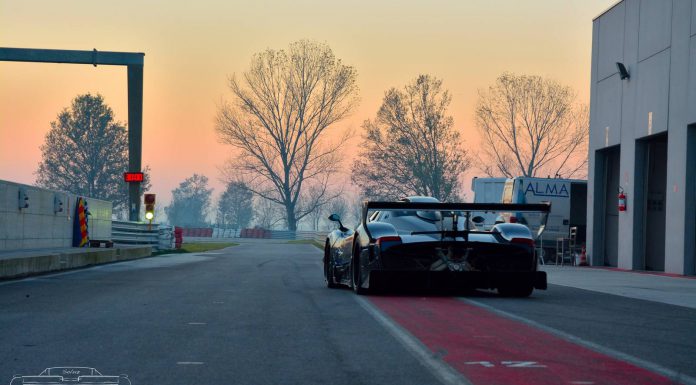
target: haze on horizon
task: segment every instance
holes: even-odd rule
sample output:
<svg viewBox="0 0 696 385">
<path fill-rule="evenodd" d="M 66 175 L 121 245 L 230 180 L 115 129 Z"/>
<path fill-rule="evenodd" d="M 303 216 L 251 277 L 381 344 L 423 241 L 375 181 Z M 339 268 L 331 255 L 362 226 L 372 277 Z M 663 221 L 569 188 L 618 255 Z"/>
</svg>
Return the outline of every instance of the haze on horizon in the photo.
<svg viewBox="0 0 696 385">
<path fill-rule="evenodd" d="M 162 207 L 171 200 L 171 190 L 195 172 L 209 177 L 216 197 L 224 190 L 219 169 L 231 155 L 231 148 L 219 143 L 214 127 L 217 108 L 222 100 L 231 98 L 226 86 L 229 76 L 246 70 L 253 54 L 269 48 L 285 49 L 291 41 L 311 39 L 328 43 L 338 58 L 357 69 L 361 102 L 352 115 L 340 123 L 336 130 L 352 129 L 357 133 L 346 149 L 353 154 L 360 141 L 362 121 L 374 117 L 386 89 L 403 86 L 421 73 L 431 74 L 443 80 L 453 99 L 449 110 L 469 149 L 475 150 L 478 138 L 472 117 L 478 89 L 487 88 L 504 71 L 548 77 L 576 89 L 578 101 L 589 104 L 590 62 L 592 19 L 613 4 L 616 0 L 539 0 L 523 2 L 512 0 L 362 1 L 343 3 L 314 0 L 284 1 L 140 1 L 127 0 L 111 3 L 80 0 L 64 2 L 0 0 L 0 46 L 5 47 L 145 52 L 143 164 L 152 167 L 152 189 Z M 40 149 L 51 122 L 79 93 L 101 93 L 119 121 L 127 121 L 125 67 L 0 62 L 0 179 L 32 184 L 41 154 Z M 462 191 L 470 196 L 468 179 L 477 173 L 474 168 L 463 184 Z"/>
</svg>

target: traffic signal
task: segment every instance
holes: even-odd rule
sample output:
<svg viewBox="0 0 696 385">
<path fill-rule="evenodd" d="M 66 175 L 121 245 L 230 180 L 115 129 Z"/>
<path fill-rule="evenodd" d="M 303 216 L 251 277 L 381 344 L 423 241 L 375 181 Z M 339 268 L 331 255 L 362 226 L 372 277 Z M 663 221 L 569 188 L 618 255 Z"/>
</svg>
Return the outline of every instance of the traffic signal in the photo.
<svg viewBox="0 0 696 385">
<path fill-rule="evenodd" d="M 155 205 L 155 194 L 146 193 L 145 195 L 144 193 L 145 213 L 145 218 L 150 221 L 152 221 L 154 217 Z"/>
</svg>

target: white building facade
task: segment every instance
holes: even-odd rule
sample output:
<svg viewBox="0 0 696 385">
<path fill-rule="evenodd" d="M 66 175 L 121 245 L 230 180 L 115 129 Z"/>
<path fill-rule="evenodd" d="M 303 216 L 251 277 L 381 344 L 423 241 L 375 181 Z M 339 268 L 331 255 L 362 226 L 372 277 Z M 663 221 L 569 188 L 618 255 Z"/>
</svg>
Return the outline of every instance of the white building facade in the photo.
<svg viewBox="0 0 696 385">
<path fill-rule="evenodd" d="M 625 269 L 660 271 L 683 275 L 694 275 L 696 254 L 696 0 L 623 0 L 596 18 L 593 23 L 589 160 L 587 245 L 590 263 L 595 266 L 612 266 Z M 618 195 L 622 190 L 626 197 L 625 211 L 619 211 Z M 617 62 L 623 64 L 627 71 L 622 73 Z"/>
</svg>

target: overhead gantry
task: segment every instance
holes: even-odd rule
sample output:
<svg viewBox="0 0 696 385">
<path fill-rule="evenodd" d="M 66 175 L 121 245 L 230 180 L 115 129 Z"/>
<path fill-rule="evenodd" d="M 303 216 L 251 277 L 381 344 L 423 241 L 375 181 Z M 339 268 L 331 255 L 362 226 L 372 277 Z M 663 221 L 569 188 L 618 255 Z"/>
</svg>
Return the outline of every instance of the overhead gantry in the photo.
<svg viewBox="0 0 696 385">
<path fill-rule="evenodd" d="M 142 144 L 143 89 L 143 77 L 144 53 L 97 51 L 96 49 L 89 51 L 42 49 L 4 48 L 0 47 L 0 61 L 29 62 L 81 64 L 102 65 L 127 66 L 128 106 L 128 139 L 129 157 L 128 172 L 141 172 Z M 129 183 L 129 221 L 139 221 L 140 205 L 140 183 Z"/>
</svg>

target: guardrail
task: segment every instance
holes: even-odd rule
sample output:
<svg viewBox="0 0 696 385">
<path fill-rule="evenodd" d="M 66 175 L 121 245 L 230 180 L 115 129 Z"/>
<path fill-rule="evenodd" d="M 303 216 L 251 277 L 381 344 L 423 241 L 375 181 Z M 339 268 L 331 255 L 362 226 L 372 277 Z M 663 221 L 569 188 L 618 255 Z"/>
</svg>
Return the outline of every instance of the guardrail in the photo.
<svg viewBox="0 0 696 385">
<path fill-rule="evenodd" d="M 315 232 L 313 238 L 311 239 L 318 243 L 323 244 L 325 243 L 327 236 L 327 232 Z"/>
<path fill-rule="evenodd" d="M 158 250 L 168 250 L 174 248 L 174 242 L 173 227 L 168 225 L 158 224 L 149 225 L 149 223 L 112 220 L 112 240 L 117 245 L 149 245 Z M 190 239 L 194 238 L 196 242 L 213 242 L 217 239 L 223 239 L 240 238 L 240 235 L 249 235 L 246 237 L 255 238 L 298 240 L 312 240 L 321 243 L 326 239 L 327 231 L 298 231 L 270 230 L 255 232 L 245 232 L 238 229 L 213 228 L 206 232 L 204 237 L 185 237 Z M 251 236 L 252 233 L 258 236 Z"/>
<path fill-rule="evenodd" d="M 166 225 L 154 224 L 150 225 L 146 223 L 125 221 L 112 220 L 112 239 L 115 244 L 120 245 L 149 245 L 158 250 L 167 249 L 173 249 L 173 244 L 172 227 Z"/>
</svg>

